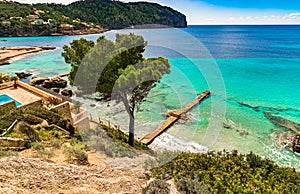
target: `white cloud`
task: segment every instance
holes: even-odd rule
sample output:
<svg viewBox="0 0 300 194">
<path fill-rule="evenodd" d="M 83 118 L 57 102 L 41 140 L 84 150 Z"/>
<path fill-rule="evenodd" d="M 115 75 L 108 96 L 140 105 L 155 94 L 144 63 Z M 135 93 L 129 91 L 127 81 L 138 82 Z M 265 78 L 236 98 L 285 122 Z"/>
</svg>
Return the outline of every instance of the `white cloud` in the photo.
<svg viewBox="0 0 300 194">
<path fill-rule="evenodd" d="M 287 16 L 295 18 L 296 17 L 300 17 L 300 13 L 298 12 L 296 13 L 291 13 Z"/>
</svg>

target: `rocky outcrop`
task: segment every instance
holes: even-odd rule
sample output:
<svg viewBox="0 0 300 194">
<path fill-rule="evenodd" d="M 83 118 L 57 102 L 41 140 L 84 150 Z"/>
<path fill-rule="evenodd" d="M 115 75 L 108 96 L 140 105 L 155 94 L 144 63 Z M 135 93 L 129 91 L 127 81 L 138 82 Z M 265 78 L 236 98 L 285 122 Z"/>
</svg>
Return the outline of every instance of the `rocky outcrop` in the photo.
<svg viewBox="0 0 300 194">
<path fill-rule="evenodd" d="M 48 89 L 53 88 L 65 88 L 67 85 L 67 81 L 62 79 L 58 77 L 53 78 L 48 80 L 45 80 L 41 86 Z"/>
<path fill-rule="evenodd" d="M 24 79 L 32 75 L 31 73 L 21 72 L 17 72 L 14 74 L 16 74 L 18 78 L 23 79 Z"/>
<path fill-rule="evenodd" d="M 72 95 L 72 90 L 65 89 L 61 91 L 61 93 L 63 96 L 72 97 L 73 93 Z"/>
<path fill-rule="evenodd" d="M 51 88 L 52 91 L 56 93 L 59 93 L 60 91 L 60 89 L 58 88 Z"/>
<path fill-rule="evenodd" d="M 292 142 L 292 146 L 291 147 L 293 152 L 295 152 L 300 153 L 300 134 L 296 134 L 293 139 Z"/>
<path fill-rule="evenodd" d="M 39 85 L 43 87 L 48 89 L 55 88 L 65 88 L 67 85 L 67 81 L 58 77 L 51 78 L 51 79 L 47 77 L 37 77 L 39 78 L 35 78 L 30 81 L 29 84 L 33 86 Z"/>
<path fill-rule="evenodd" d="M 28 83 L 33 86 L 37 85 L 41 85 L 42 84 L 47 80 L 49 80 L 49 78 L 47 77 L 38 77 L 34 78 Z"/>
</svg>

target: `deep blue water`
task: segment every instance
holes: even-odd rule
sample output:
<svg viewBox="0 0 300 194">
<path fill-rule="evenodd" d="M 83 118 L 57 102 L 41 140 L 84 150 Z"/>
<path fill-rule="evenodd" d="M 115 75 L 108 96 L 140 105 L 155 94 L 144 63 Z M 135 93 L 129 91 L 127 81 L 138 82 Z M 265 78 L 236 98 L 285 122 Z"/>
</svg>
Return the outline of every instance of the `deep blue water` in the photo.
<svg viewBox="0 0 300 194">
<path fill-rule="evenodd" d="M 152 129 L 165 119 L 164 111 L 180 108 L 193 99 L 200 92 L 207 89 L 211 90 L 212 96 L 191 112 L 192 122 L 185 124 L 176 124 L 166 132 L 185 141 L 193 141 L 216 150 L 225 148 L 230 150 L 237 149 L 242 152 L 252 151 L 273 159 L 279 164 L 300 167 L 300 158 L 286 150 L 282 150 L 275 146 L 276 140 L 272 137 L 277 133 L 283 131 L 272 124 L 269 120 L 264 117 L 264 112 L 274 112 L 278 115 L 296 122 L 300 122 L 300 26 L 190 26 L 185 29 L 152 29 L 113 31 L 106 33 L 107 37 L 113 38 L 115 33 L 119 33 L 131 31 L 138 34 L 142 34 L 149 43 L 145 53 L 146 57 L 166 56 L 172 65 L 171 74 L 165 76 L 157 86 L 150 92 L 149 96 L 141 106 L 141 111 L 136 113 L 137 123 L 137 134 L 144 134 Z M 36 75 L 50 76 L 68 72 L 70 68 L 61 58 L 62 46 L 82 36 L 64 37 L 39 37 L 17 38 L 0 38 L 9 40 L 0 44 L 0 46 L 33 45 L 49 45 L 58 46 L 57 50 L 23 58 L 7 66 L 0 66 L 0 71 L 11 73 L 23 70 L 32 72 Z M 223 129 L 223 123 L 230 124 L 234 129 Z M 83 36 L 94 41 L 99 35 Z M 126 123 L 125 119 L 115 119 L 119 123 Z M 240 135 L 240 131 L 247 131 L 250 135 Z M 99 109 L 98 114 L 106 115 Z"/>
</svg>

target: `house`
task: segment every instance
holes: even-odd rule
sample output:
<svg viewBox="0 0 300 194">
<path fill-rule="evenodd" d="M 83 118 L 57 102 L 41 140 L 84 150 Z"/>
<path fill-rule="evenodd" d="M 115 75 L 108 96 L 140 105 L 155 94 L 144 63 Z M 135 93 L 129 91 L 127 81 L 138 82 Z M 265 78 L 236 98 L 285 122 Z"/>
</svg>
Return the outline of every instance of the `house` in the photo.
<svg viewBox="0 0 300 194">
<path fill-rule="evenodd" d="M 25 17 L 27 18 L 29 22 L 33 22 L 40 17 L 37 15 L 29 15 Z"/>
<path fill-rule="evenodd" d="M 72 33 L 73 35 L 74 26 L 70 24 L 61 24 L 60 26 L 62 33 L 71 35 Z"/>
<path fill-rule="evenodd" d="M 2 23 L 1 21 L 2 25 L 6 26 L 10 26 L 11 24 L 11 22 L 9 21 L 2 21 Z"/>
</svg>

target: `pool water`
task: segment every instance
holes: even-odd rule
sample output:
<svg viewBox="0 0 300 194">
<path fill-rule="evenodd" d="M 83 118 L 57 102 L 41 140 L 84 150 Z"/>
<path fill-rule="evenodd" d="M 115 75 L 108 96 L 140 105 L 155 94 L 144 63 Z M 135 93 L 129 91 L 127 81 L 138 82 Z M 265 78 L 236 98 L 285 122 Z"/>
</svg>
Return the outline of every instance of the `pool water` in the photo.
<svg viewBox="0 0 300 194">
<path fill-rule="evenodd" d="M 5 103 L 13 100 L 14 101 L 16 106 L 20 106 L 22 104 L 12 98 L 5 94 L 4 95 L 0 95 L 0 105 L 4 104 Z"/>
</svg>

